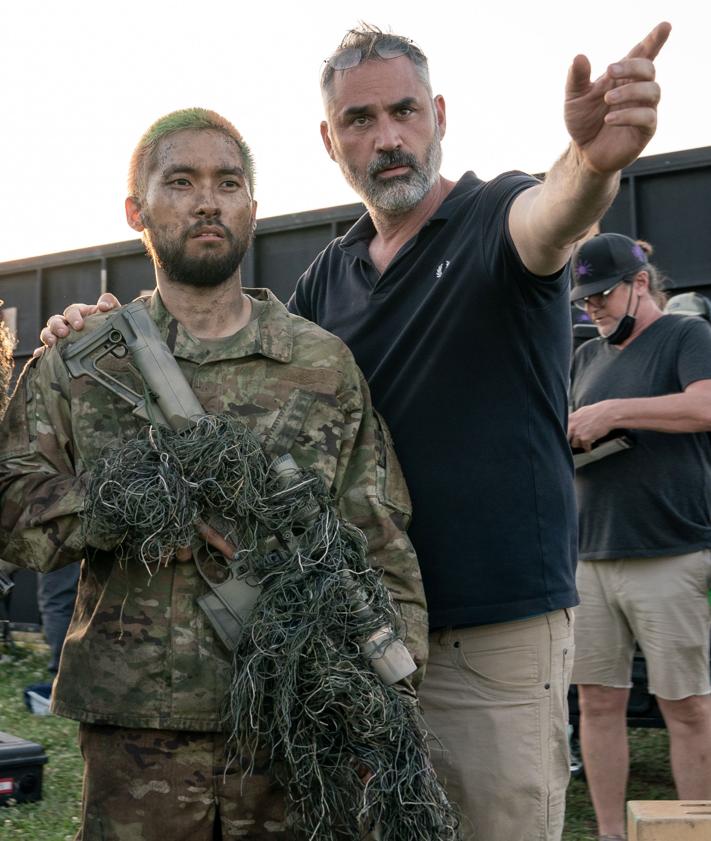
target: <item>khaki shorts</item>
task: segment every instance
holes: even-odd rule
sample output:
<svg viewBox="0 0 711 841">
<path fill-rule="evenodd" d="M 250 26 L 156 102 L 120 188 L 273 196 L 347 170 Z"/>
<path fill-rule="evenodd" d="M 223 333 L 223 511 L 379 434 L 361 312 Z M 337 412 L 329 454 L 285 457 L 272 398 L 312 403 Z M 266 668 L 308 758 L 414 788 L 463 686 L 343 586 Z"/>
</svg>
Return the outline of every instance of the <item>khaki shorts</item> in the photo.
<svg viewBox="0 0 711 841">
<path fill-rule="evenodd" d="M 574 651 L 571 610 L 560 610 L 525 620 L 434 632 L 430 636 L 430 653 L 426 675 L 418 694 L 427 726 L 433 737 L 432 761 L 451 799 L 461 808 L 463 820 L 463 838 L 481 841 L 557 841 L 562 835 L 566 788 L 569 777 L 567 730 L 567 694 Z"/>
<path fill-rule="evenodd" d="M 631 670 L 636 640 L 646 659 L 649 692 L 670 701 L 711 692 L 709 677 L 709 635 L 711 628 L 711 616 L 707 595 L 711 581 L 711 549 L 684 555 L 595 561 L 582 561 L 578 564 L 577 583 L 581 604 L 576 610 L 576 658 L 573 673 L 573 683 L 623 688 L 631 687 Z"/>
</svg>

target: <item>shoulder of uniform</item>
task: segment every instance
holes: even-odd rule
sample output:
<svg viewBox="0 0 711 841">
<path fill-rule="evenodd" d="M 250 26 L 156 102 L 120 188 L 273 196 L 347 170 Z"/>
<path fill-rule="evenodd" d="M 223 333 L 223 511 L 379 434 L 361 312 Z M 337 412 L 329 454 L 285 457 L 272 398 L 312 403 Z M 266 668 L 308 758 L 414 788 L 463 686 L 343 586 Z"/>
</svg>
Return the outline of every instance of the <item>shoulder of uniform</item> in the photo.
<svg viewBox="0 0 711 841">
<path fill-rule="evenodd" d="M 293 332 L 295 348 L 301 347 L 305 349 L 318 348 L 324 357 L 330 356 L 343 361 L 343 364 L 355 364 L 352 354 L 346 344 L 338 337 L 310 321 L 297 315 L 289 314 L 290 319 L 293 326 Z"/>
<path fill-rule="evenodd" d="M 351 356 L 350 351 L 342 340 L 333 334 L 309 320 L 295 314 L 289 313 L 289 318 L 292 325 L 294 340 L 306 344 L 304 345 L 316 344 L 320 345 L 330 352 L 342 354 L 346 356 Z"/>
</svg>

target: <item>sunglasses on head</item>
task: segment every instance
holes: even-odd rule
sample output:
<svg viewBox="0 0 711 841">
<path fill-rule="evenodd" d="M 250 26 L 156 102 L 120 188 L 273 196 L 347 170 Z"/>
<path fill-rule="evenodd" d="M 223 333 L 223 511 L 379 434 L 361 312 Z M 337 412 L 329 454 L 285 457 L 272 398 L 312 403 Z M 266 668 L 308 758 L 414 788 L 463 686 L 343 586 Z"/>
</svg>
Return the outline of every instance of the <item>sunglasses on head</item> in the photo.
<svg viewBox="0 0 711 841">
<path fill-rule="evenodd" d="M 409 54 L 418 49 L 412 41 L 393 36 L 380 39 L 373 44 L 372 51 L 382 59 L 388 60 Z M 357 66 L 370 55 L 371 51 L 366 52 L 362 48 L 354 47 L 340 49 L 324 62 L 335 70 L 346 70 Z"/>
</svg>

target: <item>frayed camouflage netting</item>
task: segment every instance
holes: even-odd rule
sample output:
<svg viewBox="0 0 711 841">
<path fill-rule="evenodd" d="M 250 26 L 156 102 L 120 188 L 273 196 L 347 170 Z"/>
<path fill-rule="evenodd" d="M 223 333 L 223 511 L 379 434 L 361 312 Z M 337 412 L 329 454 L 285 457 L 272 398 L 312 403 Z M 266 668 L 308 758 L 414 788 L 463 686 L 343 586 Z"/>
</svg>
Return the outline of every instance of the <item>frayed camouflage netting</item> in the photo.
<svg viewBox="0 0 711 841">
<path fill-rule="evenodd" d="M 365 538 L 359 530 L 341 520 L 319 476 L 296 469 L 283 478 L 266 456 L 256 436 L 234 417 L 203 415 L 181 433 L 150 427 L 145 435 L 106 455 L 93 472 L 87 492 L 86 530 L 122 535 L 120 553 L 125 562 L 144 562 L 149 575 L 159 564 L 170 563 L 178 547 L 196 546 L 196 523 L 212 523 L 238 549 L 234 560 L 248 565 L 251 578 L 262 590 L 238 640 L 226 718 L 233 754 L 249 761 L 267 752 L 275 776 L 287 790 L 288 825 L 296 838 L 317 841 L 364 838 L 371 829 L 380 841 L 453 841 L 459 837 L 457 815 L 436 778 L 429 759 L 423 724 L 411 693 L 383 683 L 364 656 L 363 643 L 385 627 L 402 632 L 401 623 L 381 578 L 367 563 Z"/>
</svg>

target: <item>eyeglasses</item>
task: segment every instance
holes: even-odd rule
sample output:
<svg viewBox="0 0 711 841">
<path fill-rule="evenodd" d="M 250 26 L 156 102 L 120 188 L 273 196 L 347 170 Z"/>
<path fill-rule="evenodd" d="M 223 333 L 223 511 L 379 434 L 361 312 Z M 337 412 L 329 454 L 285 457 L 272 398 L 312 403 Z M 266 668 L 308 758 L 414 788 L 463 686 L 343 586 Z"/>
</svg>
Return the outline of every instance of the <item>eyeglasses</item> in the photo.
<svg viewBox="0 0 711 841">
<path fill-rule="evenodd" d="M 386 37 L 374 42 L 372 49 L 380 58 L 387 60 L 396 58 L 411 53 L 422 54 L 412 41 L 396 37 Z M 368 56 L 362 48 L 353 47 L 338 50 L 329 58 L 324 61 L 334 70 L 346 70 L 357 66 Z"/>
<path fill-rule="evenodd" d="M 574 306 L 582 311 L 586 311 L 589 304 L 592 302 L 594 303 L 594 299 L 598 298 L 602 299 L 602 303 L 604 304 L 606 299 L 620 284 L 624 282 L 623 278 L 609 288 L 601 292 L 593 294 L 577 300 L 574 302 Z"/>
</svg>

